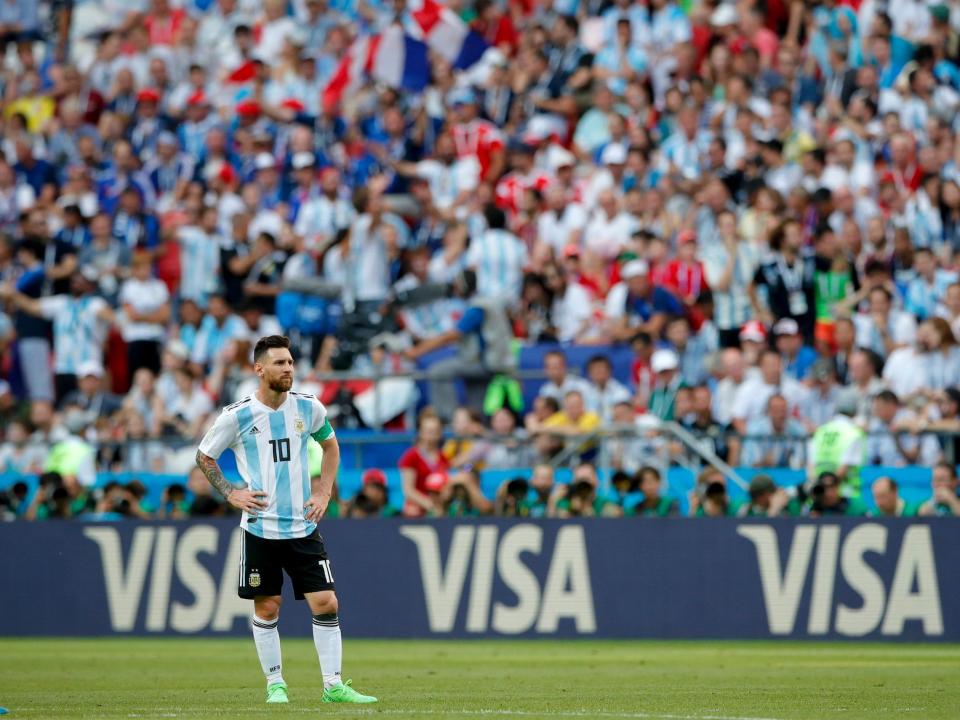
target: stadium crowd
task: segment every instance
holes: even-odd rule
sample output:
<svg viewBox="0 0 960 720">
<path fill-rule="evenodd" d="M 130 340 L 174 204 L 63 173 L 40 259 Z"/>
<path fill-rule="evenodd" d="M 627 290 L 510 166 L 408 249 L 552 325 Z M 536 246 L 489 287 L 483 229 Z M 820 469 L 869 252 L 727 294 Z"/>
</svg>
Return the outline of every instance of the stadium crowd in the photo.
<svg viewBox="0 0 960 720">
<path fill-rule="evenodd" d="M 654 490 L 663 469 L 649 463 L 657 422 L 678 422 L 732 466 L 809 468 L 821 494 L 856 502 L 858 479 L 807 436 L 825 425 L 849 434 L 861 464 L 936 466 L 930 512 L 958 515 L 955 433 L 960 430 L 960 114 L 960 4 L 919 1 L 450 0 L 447 5 L 489 48 L 466 70 L 431 51 L 426 88 L 414 93 L 368 80 L 346 95 L 331 92 L 356 40 L 397 25 L 414 34 L 421 0 L 128 0 L 89 0 L 67 6 L 5 3 L 0 14 L 3 55 L 0 198 L 0 473 L 48 473 L 50 491 L 20 514 L 65 516 L 123 508 L 132 514 L 224 512 L 196 481 L 167 489 L 162 508 L 145 507 L 138 483 L 89 491 L 96 471 L 163 472 L 171 469 L 169 443 L 196 440 L 221 407 L 254 390 L 250 347 L 262 334 L 287 333 L 296 341 L 300 390 L 316 392 L 341 427 L 417 428 L 418 442 L 400 461 L 407 513 L 668 514 L 677 510 Z M 544 384 L 529 408 L 513 375 L 519 347 L 597 347 L 584 368 L 569 368 L 563 351 L 544 353 Z M 639 429 L 610 441 L 617 498 L 597 497 L 596 448 L 581 436 L 607 426 Z M 345 515 L 384 512 L 383 476 L 371 470 L 359 495 L 339 505 Z M 493 500 L 482 495 L 476 473 L 481 468 L 535 467 L 531 479 L 505 484 Z M 691 513 L 734 512 L 716 488 L 722 479 L 699 481 Z M 584 460 L 558 495 L 545 475 L 560 452 Z M 633 369 L 617 378 L 607 354 L 618 346 L 632 349 Z M 785 513 L 812 505 L 756 483 Z M 426 397 L 409 378 L 378 379 L 419 369 L 428 376 Z M 349 371 L 353 380 L 330 379 L 333 370 Z M 896 482 L 872 491 L 896 496 Z M 642 509 L 622 499 L 639 491 Z M 447 429 L 453 449 L 437 447 Z"/>
</svg>

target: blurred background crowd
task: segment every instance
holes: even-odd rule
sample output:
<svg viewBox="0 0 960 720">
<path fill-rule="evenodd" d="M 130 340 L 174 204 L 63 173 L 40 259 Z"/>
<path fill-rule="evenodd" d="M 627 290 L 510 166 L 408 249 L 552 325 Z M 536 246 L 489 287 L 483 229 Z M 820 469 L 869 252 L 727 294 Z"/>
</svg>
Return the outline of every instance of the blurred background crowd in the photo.
<svg viewBox="0 0 960 720">
<path fill-rule="evenodd" d="M 698 478 L 683 513 L 753 512 L 755 494 L 779 513 L 823 512 L 823 497 L 837 496 L 847 514 L 861 512 L 859 466 L 936 468 L 927 513 L 958 514 L 955 434 L 960 428 L 960 114 L 960 2 L 916 0 L 508 0 L 88 0 L 0 2 L 0 476 L 10 480 L 3 506 L 14 516 L 217 514 L 225 509 L 195 478 L 171 485 L 152 503 L 141 481 L 104 485 L 103 473 L 187 474 L 194 443 L 219 409 L 255 389 L 250 348 L 259 336 L 283 332 L 294 340 L 301 391 L 317 393 L 339 429 L 416 432 L 411 450 L 389 461 L 367 456 L 362 464 L 400 472 L 405 514 L 673 514 L 682 508 L 653 488 L 690 447 L 657 432 L 664 422 L 690 433 L 703 452 L 732 467 L 802 469 L 812 480 L 798 491 L 777 490 L 754 477 L 741 504 L 720 496 L 727 476 Z M 386 475 L 371 469 L 337 509 L 348 515 L 390 513 Z M 474 51 L 468 62 L 443 51 L 437 28 Z M 482 469 L 528 469 L 485 491 Z M 895 477 L 870 488 L 900 509 Z M 39 492 L 13 481 L 43 472 Z M 602 453 L 589 434 L 609 431 Z M 553 467 L 569 475 L 556 492 Z"/>
</svg>

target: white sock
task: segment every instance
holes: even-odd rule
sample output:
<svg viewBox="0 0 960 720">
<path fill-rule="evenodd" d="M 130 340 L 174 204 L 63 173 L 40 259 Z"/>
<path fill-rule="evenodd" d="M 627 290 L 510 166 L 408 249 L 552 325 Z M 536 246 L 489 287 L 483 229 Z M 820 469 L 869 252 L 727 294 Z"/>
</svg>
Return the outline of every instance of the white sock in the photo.
<svg viewBox="0 0 960 720">
<path fill-rule="evenodd" d="M 251 620 L 251 625 L 259 659 L 268 685 L 284 682 L 282 676 L 281 650 L 278 629 L 278 618 L 271 620 L 264 620 L 259 618 L 254 614 Z"/>
<path fill-rule="evenodd" d="M 340 628 L 337 613 L 313 615 L 313 636 L 320 664 L 325 688 L 333 686 L 341 683 L 342 648 Z"/>
</svg>

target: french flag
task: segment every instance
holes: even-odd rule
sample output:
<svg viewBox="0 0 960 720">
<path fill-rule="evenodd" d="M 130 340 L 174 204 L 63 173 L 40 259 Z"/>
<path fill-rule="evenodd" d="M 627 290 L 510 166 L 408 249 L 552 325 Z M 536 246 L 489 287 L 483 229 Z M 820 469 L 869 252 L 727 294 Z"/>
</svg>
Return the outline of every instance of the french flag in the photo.
<svg viewBox="0 0 960 720">
<path fill-rule="evenodd" d="M 469 27 L 455 12 L 436 0 L 418 0 L 410 4 L 412 18 L 423 34 L 423 38 L 430 50 L 445 58 L 456 69 L 467 69 L 479 60 L 488 47 L 486 41 Z"/>
<path fill-rule="evenodd" d="M 426 44 L 405 34 L 401 26 L 393 25 L 377 35 L 358 37 L 352 44 L 338 66 L 323 92 L 322 99 L 324 108 L 330 110 L 337 106 L 342 99 L 358 91 L 367 75 L 393 88 L 419 93 L 428 85 L 430 73 L 428 58 L 428 49 Z"/>
</svg>

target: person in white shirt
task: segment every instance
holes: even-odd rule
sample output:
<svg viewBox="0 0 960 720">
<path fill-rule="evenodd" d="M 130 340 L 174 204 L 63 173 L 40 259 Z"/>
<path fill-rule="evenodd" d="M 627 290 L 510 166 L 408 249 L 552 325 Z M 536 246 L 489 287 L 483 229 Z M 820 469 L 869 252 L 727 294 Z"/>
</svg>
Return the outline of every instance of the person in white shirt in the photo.
<svg viewBox="0 0 960 720">
<path fill-rule="evenodd" d="M 893 296 L 885 287 L 875 287 L 868 293 L 869 312 L 856 315 L 854 321 L 856 328 L 857 345 L 871 350 L 884 358 L 898 348 L 912 344 L 916 338 L 917 325 L 913 316 L 901 310 L 893 308 Z"/>
<path fill-rule="evenodd" d="M 119 302 L 123 310 L 120 326 L 123 339 L 128 345 L 128 367 L 130 374 L 144 366 L 159 374 L 161 349 L 165 338 L 165 326 L 170 317 L 169 291 L 163 282 L 151 276 L 151 256 L 147 253 L 136 253 L 131 264 L 131 277 L 124 282 L 119 293 Z"/>
<path fill-rule="evenodd" d="M 540 213 L 537 222 L 537 238 L 539 243 L 549 246 L 552 250 L 555 258 L 559 258 L 568 245 L 579 245 L 582 234 L 587 222 L 587 215 L 582 205 L 569 200 L 567 190 L 558 184 L 553 184 L 546 190 L 546 209 Z"/>
<path fill-rule="evenodd" d="M 721 351 L 720 361 L 724 377 L 718 382 L 712 398 L 712 413 L 714 418 L 720 425 L 725 426 L 731 422 L 731 414 L 733 402 L 739 389 L 746 380 L 746 366 L 741 350 L 737 348 L 727 348 Z"/>
<path fill-rule="evenodd" d="M 616 258 L 631 239 L 633 233 L 639 229 L 639 222 L 635 217 L 621 210 L 619 202 L 613 190 L 605 190 L 598 195 L 598 206 L 586 226 L 584 233 L 584 249 L 598 256 L 608 262 Z"/>
<path fill-rule="evenodd" d="M 506 230 L 506 217 L 503 211 L 491 203 L 483 211 L 489 229 L 480 236 L 473 238 L 467 252 L 466 266 L 476 272 L 477 286 L 477 294 L 481 297 L 501 299 L 509 304 L 515 303 L 519 301 L 523 277 L 523 271 L 529 261 L 525 244 L 517 237 Z"/>
<path fill-rule="evenodd" d="M 456 147 L 451 135 L 446 132 L 437 137 L 435 145 L 435 158 L 414 162 L 392 161 L 393 167 L 400 175 L 419 178 L 427 181 L 433 203 L 442 215 L 453 214 L 464 206 L 469 193 L 476 189 L 479 182 L 480 166 L 476 157 L 471 155 L 457 159 Z"/>
<path fill-rule="evenodd" d="M 303 237 L 309 250 L 316 251 L 321 250 L 334 240 L 338 232 L 350 227 L 356 215 L 355 210 L 348 200 L 339 197 L 340 176 L 336 168 L 326 168 L 320 174 L 320 195 L 303 204 L 298 213 L 294 229 L 299 236 Z"/>
<path fill-rule="evenodd" d="M 744 382 L 736 392 L 730 414 L 733 426 L 739 434 L 745 434 L 750 423 L 766 414 L 769 399 L 776 394 L 782 395 L 787 401 L 791 415 L 795 416 L 803 405 L 808 393 L 804 386 L 784 374 L 781 357 L 776 350 L 766 350 L 760 355 L 759 367 L 760 373 Z"/>
<path fill-rule="evenodd" d="M 589 360 L 586 367 L 589 384 L 584 393 L 584 402 L 588 411 L 596 413 L 605 422 L 611 422 L 613 417 L 613 409 L 618 403 L 631 401 L 632 395 L 629 389 L 613 377 L 613 371 L 611 362 L 606 356 L 596 355 Z"/>
<path fill-rule="evenodd" d="M 895 467 L 918 464 L 930 467 L 939 462 L 941 454 L 939 445 L 935 435 L 924 435 L 920 436 L 897 432 L 898 426 L 910 423 L 914 418 L 913 413 L 902 407 L 900 400 L 896 394 L 889 390 L 883 390 L 876 395 L 873 401 L 873 413 L 867 425 L 867 453 L 866 460 L 868 464 Z"/>
<path fill-rule="evenodd" d="M 538 395 L 555 399 L 558 403 L 562 403 L 564 397 L 571 391 L 578 391 L 583 395 L 589 393 L 590 385 L 585 379 L 569 373 L 566 356 L 560 350 L 551 350 L 544 355 L 544 372 L 547 377 L 547 381 L 539 390 Z"/>
</svg>

